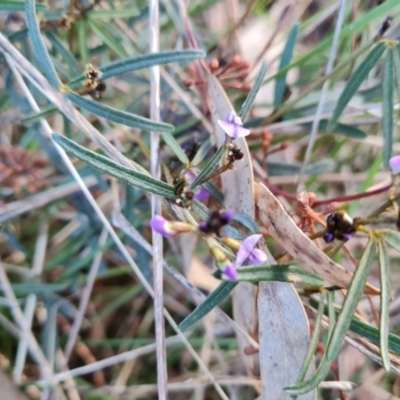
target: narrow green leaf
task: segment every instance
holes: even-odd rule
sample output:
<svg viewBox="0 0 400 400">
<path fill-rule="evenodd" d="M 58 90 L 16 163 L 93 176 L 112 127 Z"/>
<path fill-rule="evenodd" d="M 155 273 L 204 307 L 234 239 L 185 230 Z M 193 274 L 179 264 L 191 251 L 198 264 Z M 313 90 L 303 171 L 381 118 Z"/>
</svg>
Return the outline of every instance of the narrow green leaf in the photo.
<svg viewBox="0 0 400 400">
<path fill-rule="evenodd" d="M 199 164 L 205 157 L 211 148 L 212 147 L 211 140 L 209 139 L 205 140 L 198 150 L 195 156 L 191 162 L 192 165 L 195 166 Z"/>
<path fill-rule="evenodd" d="M 195 180 L 190 185 L 189 189 L 193 189 L 197 186 L 201 184 L 210 174 L 212 172 L 213 172 L 218 165 L 225 152 L 225 147 L 223 144 L 209 161 L 205 167 L 200 172 L 197 176 Z"/>
<path fill-rule="evenodd" d="M 389 309 L 391 292 L 390 275 L 390 260 L 385 241 L 379 240 L 378 241 L 379 260 L 380 268 L 380 280 L 381 284 L 380 305 L 380 351 L 383 364 L 386 371 L 389 372 L 391 367 L 388 346 L 389 324 Z"/>
<path fill-rule="evenodd" d="M 202 185 L 206 191 L 222 205 L 223 205 L 224 201 L 224 197 L 223 193 L 219 190 L 215 184 L 210 181 L 208 182 L 206 182 Z"/>
<path fill-rule="evenodd" d="M 25 11 L 26 1 L 24 0 L 0 0 L 0 10 L 3 11 L 10 11 L 12 12 Z M 46 11 L 49 7 L 45 4 L 41 3 L 37 3 L 36 6 L 36 10 L 39 11 Z"/>
<path fill-rule="evenodd" d="M 65 284 L 42 283 L 30 282 L 24 282 L 26 283 L 14 284 L 13 283 L 12 287 L 16 295 L 21 296 L 21 295 L 34 294 L 43 295 L 51 293 L 63 291 L 67 289 L 69 285 Z"/>
<path fill-rule="evenodd" d="M 373 343 L 379 346 L 380 339 L 380 335 L 378 329 L 362 321 L 357 317 L 353 317 L 349 330 L 367 339 Z M 396 335 L 389 333 L 389 341 L 388 346 L 390 351 L 399 355 L 400 355 L 400 337 Z M 311 307 L 317 308 L 320 304 L 315 300 L 311 298 L 310 303 Z M 334 310 L 335 315 L 339 313 L 338 310 Z M 324 313 L 327 314 L 327 310 L 325 309 Z"/>
<path fill-rule="evenodd" d="M 234 221 L 238 222 L 247 228 L 250 232 L 254 234 L 258 234 L 259 233 L 259 229 L 258 225 L 255 220 L 247 215 L 243 214 L 235 214 L 234 217 Z"/>
<path fill-rule="evenodd" d="M 185 331 L 202 318 L 206 315 L 223 300 L 227 297 L 237 284 L 237 282 L 223 282 L 190 314 L 177 326 L 181 331 Z"/>
<path fill-rule="evenodd" d="M 51 60 L 40 33 L 39 24 L 36 17 L 35 4 L 35 0 L 27 0 L 26 5 L 27 23 L 29 34 L 30 39 L 32 44 L 35 56 L 43 69 L 47 77 L 52 84 L 56 88 L 60 87 L 61 83 L 54 67 Z"/>
<path fill-rule="evenodd" d="M 328 129 L 328 120 L 324 119 L 319 122 L 319 128 L 318 128 L 320 132 L 329 132 L 341 135 L 352 138 L 363 139 L 367 137 L 366 133 L 355 127 L 348 125 L 340 123 L 336 123 L 336 125 Z M 311 129 L 313 123 L 305 123 L 307 124 L 301 124 L 307 129 Z"/>
<path fill-rule="evenodd" d="M 246 236 L 245 236 L 238 231 L 237 229 L 232 226 L 228 225 L 227 225 L 223 227 L 223 229 L 226 235 L 234 239 L 239 240 L 245 240 L 246 238 Z"/>
<path fill-rule="evenodd" d="M 323 279 L 317 275 L 300 268 L 289 265 L 285 265 L 279 264 L 280 265 L 244 266 L 237 269 L 238 275 L 237 281 L 255 282 L 268 281 L 298 283 L 311 286 L 322 287 L 324 283 Z"/>
<path fill-rule="evenodd" d="M 296 175 L 299 173 L 301 166 L 297 164 L 293 164 L 280 162 L 267 162 L 268 172 L 270 176 L 287 176 Z M 335 166 L 334 160 L 327 159 L 308 165 L 304 174 L 309 175 L 318 175 L 322 173 L 332 171 Z"/>
<path fill-rule="evenodd" d="M 383 156 L 384 164 L 387 168 L 389 165 L 389 160 L 392 156 L 393 138 L 393 94 L 394 78 L 393 55 L 393 49 L 389 48 L 387 52 L 385 61 L 382 91 L 383 100 L 382 101 L 382 126 L 384 143 L 383 150 Z"/>
<path fill-rule="evenodd" d="M 281 70 L 285 68 L 289 65 L 292 58 L 294 48 L 296 43 L 298 32 L 299 25 L 297 22 L 292 28 L 288 36 L 288 40 L 287 41 L 284 50 L 282 54 L 280 63 L 279 70 Z M 282 75 L 276 80 L 275 85 L 274 107 L 277 108 L 282 104 L 286 88 L 286 74 Z"/>
<path fill-rule="evenodd" d="M 55 142 L 61 146 L 65 151 L 101 172 L 115 177 L 122 182 L 157 195 L 168 198 L 174 198 L 175 196 L 173 187 L 161 181 L 155 179 L 145 174 L 133 170 L 118 164 L 110 159 L 85 148 L 61 135 L 55 133 L 52 135 Z"/>
<path fill-rule="evenodd" d="M 371 50 L 364 61 L 360 64 L 356 70 L 352 75 L 347 83 L 345 88 L 339 98 L 335 108 L 331 119 L 328 125 L 328 129 L 332 129 L 332 128 L 337 122 L 340 116 L 353 96 L 357 91 L 361 84 L 366 78 L 371 70 L 377 62 L 382 55 L 385 50 L 385 43 L 379 43 Z"/>
<path fill-rule="evenodd" d="M 324 314 L 324 305 L 326 297 L 326 293 L 321 293 L 321 297 L 319 303 L 317 314 L 314 325 L 314 331 L 303 363 L 298 376 L 297 380 L 296 385 L 304 381 L 304 379 L 312 361 L 318 344 L 321 328 L 322 317 Z M 293 396 L 292 400 L 296 400 L 297 396 Z"/>
<path fill-rule="evenodd" d="M 400 46 L 398 45 L 393 49 L 394 53 L 394 62 L 395 70 L 394 72 L 396 80 L 397 97 L 397 101 L 400 102 Z"/>
<path fill-rule="evenodd" d="M 388 229 L 383 229 L 379 231 L 379 234 L 388 244 L 399 252 L 400 252 L 400 232 L 395 231 Z"/>
<path fill-rule="evenodd" d="M 105 105 L 86 98 L 71 92 L 66 95 L 71 101 L 80 107 L 98 116 L 114 122 L 123 124 L 132 127 L 150 131 L 167 132 L 172 132 L 175 128 L 171 125 L 166 123 L 156 122 L 146 118 L 124 111 L 115 109 Z"/>
<path fill-rule="evenodd" d="M 99 23 L 92 20 L 88 20 L 88 24 L 96 36 L 106 45 L 117 54 L 120 58 L 127 58 L 128 54 L 124 48 L 109 32 L 105 24 Z"/>
<path fill-rule="evenodd" d="M 262 85 L 267 69 L 267 64 L 265 60 L 263 60 L 259 71 L 252 87 L 252 88 L 243 104 L 241 109 L 240 116 L 243 122 L 244 122 L 248 115 L 256 97 Z"/>
<path fill-rule="evenodd" d="M 71 71 L 74 75 L 80 74 L 81 70 L 76 60 L 76 57 L 73 55 L 71 53 L 64 45 L 54 33 L 55 32 L 49 31 L 45 31 L 45 34 L 52 44 L 53 48 L 60 54 L 62 58 L 68 65 Z"/>
<path fill-rule="evenodd" d="M 368 278 L 369 272 L 375 259 L 376 248 L 374 240 L 370 239 L 359 262 L 358 267 L 354 274 L 349 288 L 340 313 L 327 346 L 326 355 L 328 361 L 330 362 L 334 361 L 338 354 L 343 341 L 351 323 L 352 318 L 354 314 Z"/>
<path fill-rule="evenodd" d="M 107 20 L 115 18 L 129 18 L 134 17 L 140 15 L 140 13 L 139 9 L 134 7 L 131 7 L 127 9 L 100 10 L 92 10 L 87 13 L 87 17 L 92 20 L 96 20 L 99 19 L 103 20 Z"/>
<path fill-rule="evenodd" d="M 169 132 L 164 132 L 163 134 L 162 132 L 162 137 L 165 142 L 178 159 L 184 164 L 189 164 L 189 160 L 186 154 L 180 145 L 176 140 L 174 136 Z"/>
<path fill-rule="evenodd" d="M 329 320 L 328 339 L 328 343 L 330 339 L 334 328 L 336 323 L 336 312 L 334 307 L 334 303 L 335 293 L 334 291 L 328 293 L 328 314 Z"/>
<path fill-rule="evenodd" d="M 58 113 L 59 112 L 58 108 L 53 106 L 54 105 L 49 105 L 51 106 L 48 106 L 39 113 L 34 114 L 30 116 L 20 120 L 19 123 L 23 125 L 30 125 L 34 123 L 39 121 L 40 119 L 44 118 L 44 119 L 52 116 Z"/>
<path fill-rule="evenodd" d="M 206 222 L 208 218 L 210 213 L 207 207 L 202 203 L 196 199 L 194 199 L 192 207 L 193 212 L 202 220 Z"/>
<path fill-rule="evenodd" d="M 81 63 L 85 66 L 89 63 L 89 59 L 88 38 L 88 25 L 86 20 L 81 20 L 76 22 L 75 27 L 77 32 L 78 40 L 78 45 Z"/>
<path fill-rule="evenodd" d="M 126 73 L 158 65 L 162 65 L 177 62 L 188 62 L 196 59 L 205 57 L 205 52 L 201 50 L 183 50 L 181 51 L 169 51 L 136 56 L 131 58 L 126 58 L 106 65 L 99 68 L 102 73 L 102 80 L 106 79 Z M 86 78 L 82 75 L 81 75 L 69 83 L 70 87 L 75 88 L 79 86 L 78 84 Z"/>
<path fill-rule="evenodd" d="M 309 392 L 313 390 L 321 383 L 328 373 L 330 369 L 330 362 L 327 361 L 326 355 L 324 355 L 320 362 L 320 364 L 314 376 L 308 380 L 291 386 L 285 387 L 284 389 L 289 395 L 296 396 L 304 394 Z"/>
</svg>

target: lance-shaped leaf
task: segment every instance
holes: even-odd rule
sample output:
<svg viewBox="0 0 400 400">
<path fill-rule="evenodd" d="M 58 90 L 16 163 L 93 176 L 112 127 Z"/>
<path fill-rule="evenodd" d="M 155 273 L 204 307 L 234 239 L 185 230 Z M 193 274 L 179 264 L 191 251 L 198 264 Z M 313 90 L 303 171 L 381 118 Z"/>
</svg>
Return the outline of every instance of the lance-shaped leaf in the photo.
<svg viewBox="0 0 400 400">
<path fill-rule="evenodd" d="M 128 54 L 122 44 L 111 35 L 108 28 L 106 23 L 102 23 L 89 19 L 87 21 L 89 26 L 95 34 L 100 40 L 120 57 L 125 59 L 128 55 Z"/>
<path fill-rule="evenodd" d="M 289 34 L 287 42 L 283 52 L 281 58 L 279 69 L 280 70 L 284 69 L 290 62 L 292 58 L 294 47 L 296 43 L 299 26 L 297 22 L 292 28 Z M 280 106 L 283 101 L 286 88 L 286 74 L 285 74 L 277 78 L 275 85 L 274 107 L 277 108 Z"/>
<path fill-rule="evenodd" d="M 0 0 L 0 10 L 3 11 L 17 12 L 21 11 L 25 11 L 26 1 L 24 0 Z M 48 8 L 47 4 L 37 3 L 36 6 L 36 10 L 39 11 L 46 11 Z"/>
<path fill-rule="evenodd" d="M 275 282 L 281 282 L 298 283 L 311 286 L 321 287 L 325 281 L 315 274 L 290 265 L 278 264 L 279 265 L 244 266 L 237 269 L 238 274 L 237 281 L 258 282 L 266 281 Z"/>
<path fill-rule="evenodd" d="M 54 105 L 49 105 L 51 106 L 48 106 L 40 112 L 27 117 L 20 120 L 19 123 L 23 125 L 30 125 L 34 123 L 39 121 L 40 119 L 44 118 L 44 119 L 52 116 L 58 113 L 60 113 L 59 112 L 58 108 L 53 106 Z"/>
<path fill-rule="evenodd" d="M 87 13 L 87 18 L 94 20 L 100 19 L 103 20 L 107 20 L 115 18 L 129 18 L 137 16 L 141 13 L 140 12 L 136 7 L 131 6 L 127 9 L 123 9 L 101 10 L 92 10 L 88 12 Z"/>
<path fill-rule="evenodd" d="M 391 292 L 390 287 L 390 260 L 385 241 L 379 240 L 378 243 L 381 288 L 380 303 L 380 328 L 379 332 L 380 338 L 380 348 L 381 356 L 384 368 L 388 373 L 390 370 L 390 359 L 388 347 L 389 323 L 389 308 Z"/>
<path fill-rule="evenodd" d="M 399 252 L 400 252 L 400 232 L 395 231 L 387 229 L 383 229 L 379 231 L 379 236 L 381 236 L 388 244 Z"/>
<path fill-rule="evenodd" d="M 80 73 L 80 68 L 74 55 L 67 49 L 54 32 L 48 31 L 46 31 L 45 34 L 52 44 L 54 49 L 60 54 L 62 58 L 68 65 L 73 75 L 72 76 L 76 75 Z"/>
<path fill-rule="evenodd" d="M 118 164 L 110 159 L 85 148 L 61 135 L 54 133 L 53 136 L 54 141 L 61 146 L 64 150 L 87 164 L 100 171 L 116 178 L 122 182 L 157 195 L 168 198 L 175 198 L 173 187 L 161 181 L 155 179 L 150 176 L 133 170 Z"/>
<path fill-rule="evenodd" d="M 158 65 L 162 65 L 177 62 L 188 62 L 196 59 L 205 57 L 205 52 L 201 50 L 182 50 L 180 51 L 169 51 L 136 56 L 131 58 L 126 58 L 106 65 L 99 68 L 102 73 L 102 79 L 106 79 L 126 73 Z M 86 78 L 82 75 L 69 83 L 69 87 L 76 88 Z"/>
<path fill-rule="evenodd" d="M 259 229 L 258 225 L 254 219 L 247 215 L 238 213 L 235 213 L 234 217 L 233 219 L 247 228 L 250 232 L 254 234 L 258 234 L 259 233 Z"/>
<path fill-rule="evenodd" d="M 222 282 L 201 304 L 178 325 L 179 329 L 183 331 L 186 330 L 206 315 L 223 300 L 227 297 L 237 284 L 237 282 Z"/>
<path fill-rule="evenodd" d="M 349 330 L 369 340 L 374 344 L 379 345 L 380 339 L 380 335 L 379 330 L 375 327 L 363 321 L 357 316 L 353 317 L 350 325 Z M 389 351 L 400 355 L 400 337 L 396 335 L 389 333 L 388 336 L 388 345 Z M 314 308 L 319 308 L 319 303 L 314 299 L 310 299 L 310 305 Z M 332 308 L 334 315 L 339 314 L 340 310 L 335 310 Z M 329 315 L 325 306 L 324 311 L 325 315 Z M 329 316 L 329 317 L 329 321 L 336 319 Z M 329 327 L 331 327 L 331 323 L 329 322 Z"/>
<path fill-rule="evenodd" d="M 195 179 L 191 184 L 189 188 L 193 189 L 202 183 L 217 167 L 225 151 L 225 147 L 221 146 L 211 159 L 209 161 L 206 165 L 200 172 Z"/>
<path fill-rule="evenodd" d="M 207 192 L 213 197 L 222 205 L 223 205 L 224 201 L 224 196 L 220 190 L 219 190 L 215 184 L 210 181 L 208 182 L 206 182 L 202 185 Z"/>
<path fill-rule="evenodd" d="M 351 323 L 352 318 L 355 312 L 367 280 L 368 276 L 376 255 L 376 247 L 374 239 L 370 239 L 359 262 L 358 267 L 354 274 L 340 313 L 338 317 L 326 350 L 326 355 L 329 362 L 334 361 L 338 354 L 347 332 Z"/>
<path fill-rule="evenodd" d="M 376 248 L 374 240 L 370 239 L 361 258 L 357 269 L 354 274 L 341 311 L 338 317 L 327 346 L 326 352 L 316 373 L 312 378 L 304 382 L 285 388 L 288 393 L 292 395 L 299 395 L 304 394 L 316 388 L 319 384 L 326 376 L 329 371 L 331 362 L 334 361 L 338 354 L 347 332 L 350 326 L 352 318 L 355 312 L 369 274 L 373 262 L 375 257 Z"/>
<path fill-rule="evenodd" d="M 313 390 L 321 383 L 328 373 L 330 369 L 330 364 L 327 360 L 325 354 L 321 360 L 318 368 L 315 375 L 310 379 L 295 385 L 289 386 L 284 389 L 287 393 L 293 396 L 297 396 L 300 395 L 305 394 Z"/>
<path fill-rule="evenodd" d="M 396 81 L 397 96 L 397 100 L 400 101 L 400 48 L 398 44 L 393 50 L 394 60 L 394 74 Z"/>
<path fill-rule="evenodd" d="M 187 156 L 182 148 L 173 135 L 169 132 L 162 132 L 162 137 L 165 142 L 178 159 L 184 164 L 189 164 L 189 160 Z"/>
<path fill-rule="evenodd" d="M 194 166 L 198 165 L 205 157 L 211 148 L 212 146 L 211 141 L 212 140 L 208 139 L 204 141 L 198 150 L 196 154 L 191 163 Z"/>
<path fill-rule="evenodd" d="M 325 132 L 323 131 L 329 132 L 347 137 L 359 139 L 363 139 L 367 137 L 366 133 L 355 127 L 348 125 L 340 123 L 336 123 L 335 126 L 328 128 L 328 120 L 324 119 L 319 122 L 318 128 L 319 132 Z M 307 124 L 301 124 L 307 129 L 311 129 L 313 123 L 305 123 Z"/>
<path fill-rule="evenodd" d="M 61 84 L 53 64 L 52 64 L 51 60 L 40 33 L 39 24 L 36 17 L 35 6 L 35 0 L 27 0 L 26 5 L 27 23 L 29 34 L 30 40 L 31 40 L 35 56 L 43 69 L 46 75 L 49 80 L 55 87 L 59 87 Z"/>
<path fill-rule="evenodd" d="M 335 108 L 331 119 L 328 125 L 328 129 L 332 129 L 332 128 L 336 123 L 347 105 L 353 96 L 357 91 L 361 84 L 366 78 L 371 70 L 377 62 L 382 55 L 385 50 L 385 43 L 379 43 L 373 48 L 367 56 L 365 60 L 360 64 L 356 70 L 352 75 L 347 83 L 345 88 L 339 98 Z"/>
<path fill-rule="evenodd" d="M 80 107 L 98 116 L 114 122 L 123 124 L 124 125 L 149 131 L 172 132 L 174 129 L 173 125 L 156 122 L 151 120 L 128 112 L 116 109 L 94 101 L 73 93 L 68 93 L 67 96 L 71 101 Z"/>
<path fill-rule="evenodd" d="M 240 114 L 240 116 L 243 122 L 244 122 L 247 117 L 248 114 L 261 87 L 267 70 L 267 64 L 265 60 L 263 60 L 259 71 L 253 85 L 251 90 L 242 106 Z"/>
<path fill-rule="evenodd" d="M 389 160 L 392 156 L 393 138 L 393 96 L 394 76 L 393 49 L 389 48 L 386 55 L 384 70 L 382 93 L 383 98 L 382 101 L 382 126 L 384 143 L 383 152 L 384 166 L 389 167 Z"/>
<path fill-rule="evenodd" d="M 302 366 L 300 370 L 296 384 L 303 382 L 306 376 L 306 374 L 309 369 L 310 365 L 312 361 L 320 338 L 319 339 L 321 328 L 322 317 L 324 314 L 324 303 L 327 296 L 322 292 L 321 296 L 316 318 L 314 325 L 314 330 L 307 353 Z M 295 400 L 298 396 L 294 396 L 293 400 Z"/>
</svg>

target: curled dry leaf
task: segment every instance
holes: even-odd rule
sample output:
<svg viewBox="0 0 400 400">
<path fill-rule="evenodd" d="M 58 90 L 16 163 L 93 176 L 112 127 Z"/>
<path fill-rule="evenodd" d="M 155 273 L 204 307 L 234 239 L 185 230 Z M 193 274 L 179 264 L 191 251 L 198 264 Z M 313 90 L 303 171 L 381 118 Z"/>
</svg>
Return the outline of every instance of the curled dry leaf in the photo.
<svg viewBox="0 0 400 400">
<path fill-rule="evenodd" d="M 256 206 L 259 212 L 259 219 L 263 225 L 275 240 L 295 259 L 300 259 L 305 262 L 300 265 L 305 269 L 319 275 L 325 280 L 327 286 L 333 284 L 346 289 L 349 285 L 352 277 L 351 273 L 347 271 L 340 265 L 331 260 L 316 244 L 303 233 L 284 209 L 280 202 L 271 192 L 268 188 L 261 183 L 253 185 L 256 198 Z M 365 293 L 372 294 L 379 294 L 379 290 L 368 283 L 365 288 Z"/>
</svg>

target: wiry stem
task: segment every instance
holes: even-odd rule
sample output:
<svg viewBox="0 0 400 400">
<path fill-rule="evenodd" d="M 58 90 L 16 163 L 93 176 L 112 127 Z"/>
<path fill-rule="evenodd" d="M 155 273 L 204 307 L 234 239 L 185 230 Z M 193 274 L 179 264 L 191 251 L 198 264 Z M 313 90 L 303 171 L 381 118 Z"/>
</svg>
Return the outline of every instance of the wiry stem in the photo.
<svg viewBox="0 0 400 400">
<path fill-rule="evenodd" d="M 165 331 L 163 311 L 163 239 L 161 234 L 154 231 L 152 233 L 153 247 L 154 251 L 153 255 L 154 297 L 154 310 L 157 351 L 158 398 L 161 400 L 167 400 L 167 370 L 165 340 Z M 150 68 L 150 118 L 155 121 L 160 121 L 160 66 L 155 66 Z M 155 53 L 159 51 L 159 4 L 158 0 L 149 0 L 150 53 Z M 160 179 L 161 175 L 160 162 L 160 134 L 157 132 L 151 132 L 151 173 L 154 178 Z M 152 216 L 161 214 L 161 202 L 157 196 L 152 195 L 151 202 Z"/>
</svg>

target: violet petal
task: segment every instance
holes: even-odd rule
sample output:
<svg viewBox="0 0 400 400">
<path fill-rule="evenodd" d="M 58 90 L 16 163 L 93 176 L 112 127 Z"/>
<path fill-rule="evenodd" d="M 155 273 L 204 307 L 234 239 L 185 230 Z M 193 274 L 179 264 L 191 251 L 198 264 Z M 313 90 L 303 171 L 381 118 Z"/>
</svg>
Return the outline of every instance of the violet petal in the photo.
<svg viewBox="0 0 400 400">
<path fill-rule="evenodd" d="M 395 175 L 399 173 L 400 171 L 400 156 L 395 156 L 389 159 L 389 165 L 391 169 L 393 174 Z"/>
<path fill-rule="evenodd" d="M 256 234 L 250 236 L 243 241 L 240 246 L 235 263 L 235 266 L 238 267 L 242 265 L 244 261 L 248 258 L 250 254 L 253 250 L 262 236 L 261 234 Z"/>
<path fill-rule="evenodd" d="M 238 274 L 235 267 L 231 264 L 229 264 L 222 270 L 223 276 L 230 280 L 236 280 L 238 276 Z"/>
<path fill-rule="evenodd" d="M 166 219 L 159 215 L 155 215 L 155 216 L 151 218 L 150 223 L 151 228 L 155 231 L 167 238 L 174 236 L 176 233 L 171 228 L 170 224 Z"/>
</svg>

